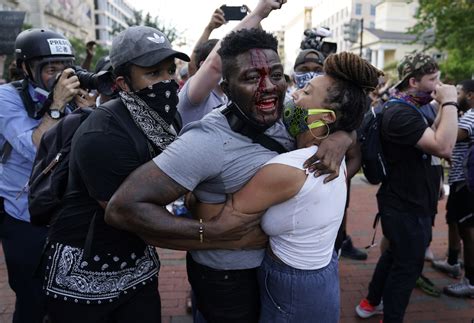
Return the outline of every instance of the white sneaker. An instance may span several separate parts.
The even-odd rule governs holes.
[[[446,294],[458,297],[467,297],[474,298],[474,286],[469,284],[469,282],[466,277],[462,278],[460,282],[452,284],[447,286],[443,289]]]
[[[383,302],[381,301],[379,305],[375,306],[373,306],[369,303],[367,299],[364,299],[360,301],[359,305],[357,305],[355,309],[358,316],[362,318],[368,318],[377,315],[383,314]]]
[[[424,259],[426,261],[433,261],[434,257],[434,255],[430,248],[429,247],[425,250],[425,254]]]
[[[461,267],[459,263],[452,265],[449,264],[446,259],[444,260],[434,260],[432,263],[432,267],[438,270],[448,274],[450,276],[454,278],[459,278],[461,275]]]

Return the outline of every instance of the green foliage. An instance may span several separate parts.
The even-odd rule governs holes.
[[[178,30],[173,26],[165,24],[160,21],[158,17],[152,17],[150,13],[146,13],[145,17],[142,12],[144,11],[134,10],[132,19],[126,19],[127,26],[147,26],[155,28],[162,32],[168,39],[172,44],[178,37]],[[124,30],[124,27],[116,24],[112,28],[112,34],[114,35]]]
[[[447,53],[446,58],[440,65],[446,77],[455,81],[459,81],[466,78],[470,78],[474,73],[474,1],[470,0],[419,0],[419,7],[415,16],[417,23],[410,31],[416,34],[421,38],[423,34],[430,30],[434,31],[434,35],[427,47],[434,47]]]
[[[70,38],[69,40],[74,50],[75,60],[75,65],[82,65],[86,57],[86,45],[83,40],[76,38]],[[91,70],[93,71],[96,64],[99,59],[104,56],[108,55],[108,49],[104,47],[97,43],[95,46],[94,54],[91,65]]]

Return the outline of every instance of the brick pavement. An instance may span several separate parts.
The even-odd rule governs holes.
[[[193,321],[186,311],[186,300],[190,288],[186,278],[185,259],[185,252],[160,249],[159,252],[162,263],[159,280],[162,305],[163,323],[188,323]],[[416,289],[411,297],[405,321],[409,323],[432,323],[451,322],[470,323],[474,318],[474,300],[453,298],[443,295],[439,298],[433,298]],[[353,308],[366,293],[368,284],[379,255],[379,248],[370,249],[368,260],[363,262],[342,259],[340,263],[341,298],[341,323],[364,322],[379,322],[380,317],[364,320],[356,318]],[[348,222],[348,230],[356,246],[364,246],[370,243],[373,232],[371,227],[376,208],[375,197],[376,187],[367,185],[359,179],[355,179],[353,183]],[[0,256],[0,323],[10,323],[14,305],[14,295],[8,287],[3,252]],[[447,249],[447,227],[444,221],[444,200],[439,205],[440,214],[437,218],[433,234],[432,249],[436,257],[443,257]],[[432,270],[427,262],[423,273],[439,287],[446,285],[454,280]],[[379,228],[377,234],[377,240],[379,240],[381,233]]]

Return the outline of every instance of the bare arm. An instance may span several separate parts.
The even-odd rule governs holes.
[[[95,42],[91,41],[86,44],[86,57],[81,67],[87,70],[90,70],[91,65],[95,52],[94,47],[96,44]]]
[[[117,228],[133,232],[140,236],[146,241],[153,243],[154,239],[181,239],[200,240],[200,226],[204,229],[204,239],[209,240],[232,240],[239,239],[253,228],[258,222],[258,215],[244,217],[240,216],[225,217],[219,216],[210,221],[201,224],[199,221],[175,216],[168,212],[165,206],[188,192],[185,188],[178,184],[160,169],[154,162],[150,161],[137,169],[126,179],[112,197],[107,206],[104,220],[109,224]]]
[[[457,110],[455,106],[451,105],[447,105],[441,108],[440,115],[441,113],[439,124],[436,130],[429,128],[427,128],[417,143],[417,147],[429,154],[444,158],[450,158],[452,150],[456,142],[458,129],[457,126]],[[440,103],[449,102],[457,102],[457,94],[455,86],[442,84],[437,86],[436,90],[433,95],[436,100]]]
[[[222,75],[221,59],[217,52],[220,47],[220,40],[191,80],[189,80],[188,94],[190,102],[196,105],[200,104],[207,98],[209,94],[218,84]],[[256,8],[239,23],[233,30],[234,31],[245,29],[256,28],[262,20],[268,16],[272,10],[279,9],[286,0],[276,1],[278,0],[260,0]]]
[[[268,237],[261,230],[259,226],[257,226],[240,239],[227,241],[203,241],[202,244],[199,240],[181,239],[165,239],[153,237],[142,237],[147,244],[163,248],[179,250],[198,250],[221,249],[233,250],[250,249],[259,249],[264,247],[268,241]]]
[[[346,159],[347,177],[349,179],[353,177],[359,170],[361,166],[362,154],[361,156],[360,144],[358,141],[354,141],[354,142],[349,148],[347,151],[346,155]]]
[[[465,141],[469,139],[469,135],[468,131],[464,129],[458,128],[457,137],[457,141]]]
[[[199,68],[198,64],[202,63],[196,61],[196,49],[202,44],[206,42],[209,38],[213,30],[218,28],[226,23],[222,10],[218,7],[214,12],[212,16],[210,21],[206,27],[198,40],[195,45],[192,53],[190,59],[191,59],[188,66],[188,72],[190,76],[194,75]]]
[[[285,201],[295,196],[299,191],[303,185],[307,176],[304,171],[293,167],[281,164],[270,164],[261,168],[251,180],[233,196],[234,209],[240,212],[249,213],[263,212],[271,206]]]

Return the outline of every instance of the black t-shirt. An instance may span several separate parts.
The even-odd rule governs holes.
[[[146,161],[151,159],[151,156],[139,156],[139,150],[127,131],[106,111],[98,109],[93,112],[80,126],[73,137],[70,156],[68,185],[63,200],[63,207],[50,229],[49,240],[77,247],[83,248],[92,219],[96,215],[93,238],[91,249],[105,252],[109,250],[117,251],[121,248],[128,250],[135,249],[143,251],[145,244],[139,237],[131,233],[113,228],[104,222],[104,211],[97,201],[109,201],[113,194],[128,175]],[[130,117],[126,124],[130,127],[136,127]],[[124,105],[120,103],[111,108],[126,109]],[[144,145],[146,145],[146,138],[143,134]],[[148,148],[143,151],[148,152]]]
[[[400,104],[389,107],[383,114],[381,130],[381,140],[384,154],[388,167],[388,178],[382,184],[377,194],[377,198],[380,211],[394,210],[400,212],[412,213],[422,216],[432,216],[436,213],[439,190],[439,176],[435,167],[431,166],[431,156],[420,150],[416,145],[428,126],[420,113],[408,106]]]

